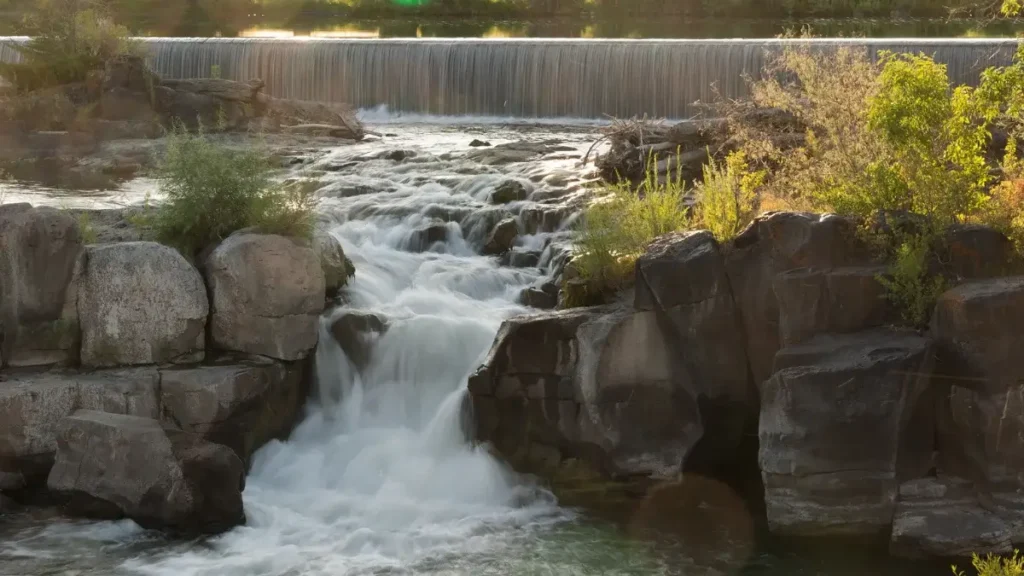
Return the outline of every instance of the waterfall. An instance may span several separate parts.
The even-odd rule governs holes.
[[[639,40],[503,39],[216,39],[150,39],[153,66],[167,78],[206,77],[216,65],[223,77],[240,80],[260,77],[267,82],[267,91],[274,96],[303,100],[346,103],[362,109],[387,106],[390,111],[453,116],[552,117],[599,118],[606,116],[627,117],[646,114],[656,117],[685,118],[697,113],[694,101],[713,102],[717,93],[732,99],[746,94],[745,76],[757,75],[764,68],[768,55],[794,43],[807,42],[818,48],[830,49],[842,45],[865,48],[873,58],[883,51],[926,53],[947,65],[952,82],[973,84],[984,67],[1008,63],[1018,43],[1012,39],[829,39],[801,40]]]

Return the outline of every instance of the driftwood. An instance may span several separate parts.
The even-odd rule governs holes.
[[[162,80],[160,84],[174,90],[211,96],[220,100],[247,103],[256,103],[257,95],[264,88],[265,84],[261,79],[254,79],[244,82],[212,78],[204,78],[206,79]]]

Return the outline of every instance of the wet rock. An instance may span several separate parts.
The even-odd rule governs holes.
[[[518,226],[515,218],[508,218],[498,223],[492,231],[484,247],[483,253],[487,255],[499,255],[504,253],[510,251],[518,235]]]
[[[509,254],[509,265],[513,267],[524,268],[529,268],[538,266],[540,259],[541,253],[537,251],[513,250]]]
[[[439,242],[443,243],[448,240],[449,232],[448,225],[441,222],[437,222],[426,227],[415,231],[410,236],[407,247],[411,251],[422,252],[426,251]]]
[[[505,204],[517,201],[525,200],[529,196],[529,192],[524,184],[515,180],[505,180],[496,187],[489,200],[495,204]]]
[[[19,507],[17,503],[10,498],[5,496],[0,492],[0,515],[7,514],[17,511]]]
[[[777,353],[775,374],[761,386],[760,447],[759,459],[764,485],[769,528],[775,533],[789,536],[872,535],[887,530],[892,521],[899,479],[924,476],[932,464],[934,436],[934,399],[928,394],[931,357],[928,340],[913,333],[874,330],[847,335],[824,335]]]
[[[519,300],[521,304],[534,308],[543,309],[554,309],[557,305],[557,291],[554,295],[540,288],[530,287],[523,290],[520,294]]]
[[[0,490],[38,489],[44,483],[53,461],[56,444],[56,434],[58,423],[79,408],[154,418],[159,415],[159,373],[151,368],[121,370],[106,370],[87,373],[67,372],[17,373],[8,375],[0,390]]]
[[[757,389],[750,380],[739,314],[734,303],[724,259],[718,244],[708,231],[673,233],[656,239],[636,263],[636,285],[634,307],[638,310],[652,310],[665,330],[669,348],[673,351],[673,377],[683,382],[701,402],[705,429],[700,453],[706,456],[708,467],[717,461],[722,453],[737,450],[745,430],[756,421],[758,401]]]
[[[1019,276],[971,282],[952,289],[939,298],[931,324],[931,332],[937,343],[938,365],[936,370],[937,382],[943,386],[940,419],[940,456],[943,468],[956,475],[978,480],[986,508],[994,511],[1010,524],[1015,542],[1024,539],[1024,504],[1019,495],[1024,488],[1024,478],[1020,473],[1024,466],[1024,365],[1020,353],[1024,340],[1020,327],[1024,319],[1024,277]]]
[[[319,259],[313,249],[299,241],[281,236],[241,233],[231,236],[214,249],[206,261],[204,268],[212,300],[211,334],[214,346],[222,349],[290,361],[305,358],[318,341],[317,317],[324,309],[326,285]]]
[[[797,269],[781,273],[775,277],[774,290],[779,305],[779,335],[783,346],[801,343],[818,334],[833,333],[848,333],[881,326],[896,319],[896,314],[886,296],[886,289],[877,279],[888,271],[885,267],[848,267],[825,270],[815,269]]]
[[[186,534],[210,534],[222,532],[245,522],[241,493],[244,486],[244,470],[241,460],[227,447],[207,442],[198,437],[179,430],[162,427],[157,420],[89,411],[79,411],[60,423],[56,461],[47,481],[48,488],[68,498],[68,509],[77,514],[106,518],[124,516],[147,528],[162,528]]]
[[[890,548],[891,555],[910,558],[951,557],[967,558],[976,553],[982,556],[989,554],[1006,554],[1012,551],[1010,529],[999,517],[983,509],[974,496],[972,483],[959,478],[922,478],[905,483],[900,486],[898,503],[893,521]]]
[[[302,409],[308,394],[307,368],[302,364],[287,364],[259,358],[247,358],[236,362],[230,359],[210,365],[161,369],[159,391],[161,408],[160,419],[205,440],[231,448],[244,463],[248,463],[253,453],[272,439],[285,438],[302,416]]]
[[[574,457],[609,476],[632,475],[663,477],[677,475],[702,431],[695,397],[671,379],[670,355],[652,312],[635,313],[626,309],[594,308],[517,317],[504,322],[483,366],[469,380],[478,439],[492,443],[496,450],[517,469],[550,473],[558,463]]]
[[[351,127],[343,125],[315,124],[299,124],[299,125],[284,127],[283,131],[287,133],[298,134],[309,136],[329,137],[342,139],[357,140],[359,133],[354,131]]]
[[[0,355],[7,365],[35,365],[67,362],[77,359],[79,337],[75,274],[84,245],[77,219],[66,213],[50,208],[33,208],[27,204],[0,205]]]
[[[375,314],[351,312],[346,312],[332,322],[330,331],[335,340],[352,363],[358,370],[364,369],[369,363],[373,344],[381,335],[387,331],[388,325],[385,319]]]
[[[312,245],[319,258],[324,275],[326,293],[330,296],[335,294],[348,283],[349,278],[353,276],[355,272],[351,262],[345,255],[339,240],[325,230],[317,228],[314,232],[312,239]]]
[[[472,147],[489,147],[492,145],[488,142],[477,139],[475,139],[470,142],[469,146]]]
[[[173,249],[153,242],[130,242],[89,247],[86,253],[78,296],[82,341],[81,360],[84,365],[96,367],[196,361],[204,358],[205,328],[209,309],[206,288],[198,271]]]
[[[762,382],[771,375],[774,355],[782,346],[779,330],[779,303],[771,287],[776,274],[798,268],[830,269],[835,267],[870,265],[870,260],[856,238],[856,227],[854,223],[838,216],[787,212],[772,212],[760,216],[725,248],[727,272],[743,324],[747,351],[754,382]]]
[[[415,151],[411,150],[394,150],[381,153],[378,157],[381,159],[399,162],[415,157],[417,155]]]

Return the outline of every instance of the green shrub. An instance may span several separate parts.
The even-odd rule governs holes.
[[[26,43],[13,46],[22,56],[20,63],[0,63],[0,76],[7,78],[21,93],[54,86],[84,81],[90,71],[102,69],[108,61],[128,56],[141,56],[143,52],[142,44],[131,38],[128,28],[115,24],[102,3],[97,0],[37,0],[34,13],[29,15],[25,23],[26,33],[33,38]]]
[[[158,240],[179,249],[182,253],[189,256],[241,229],[253,227],[262,232],[302,237],[310,237],[312,230],[315,197],[310,187],[277,185],[272,180],[272,167],[268,155],[258,148],[237,150],[216,144],[202,134],[190,134],[179,128],[168,137],[167,149],[161,167],[161,190],[166,196],[165,202],[159,205],[151,220]]]
[[[697,226],[707,229],[720,241],[727,241],[734,237],[754,219],[758,206],[757,188],[763,183],[765,175],[761,170],[756,172],[749,170],[745,154],[741,152],[733,152],[726,159],[723,166],[712,159],[704,168],[704,181],[696,186],[697,202],[695,206],[695,222]]]
[[[1024,576],[1024,557],[1020,556],[1019,552],[1015,550],[1012,556],[1006,557],[995,556],[990,554],[983,558],[976,554],[972,555],[972,565],[979,576]],[[953,572],[955,576],[966,576],[964,572],[958,570],[956,566],[953,566]]]
[[[935,234],[925,232],[903,237],[895,247],[887,276],[881,276],[877,279],[887,289],[887,297],[898,309],[904,322],[912,326],[921,327],[927,325],[938,298],[948,288],[944,276],[931,273],[929,268],[934,254],[933,246]]]
[[[690,219],[684,201],[685,192],[683,182],[678,178],[659,179],[656,168],[651,161],[645,181],[636,190],[626,183],[621,183],[612,187],[606,196],[585,209],[581,223],[575,231],[575,249],[572,265],[585,283],[585,288],[575,287],[565,291],[572,296],[567,303],[571,306],[598,303],[608,294],[627,286],[632,281],[635,262],[657,236],[690,227]]]
[[[86,244],[95,244],[98,239],[98,235],[92,223],[91,216],[86,212],[81,212],[77,217],[79,227],[82,240]]]

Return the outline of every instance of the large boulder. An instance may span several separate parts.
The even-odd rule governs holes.
[[[318,338],[318,317],[325,307],[326,283],[319,257],[311,247],[298,240],[275,235],[240,233],[231,236],[214,249],[205,263],[205,272],[212,299],[211,335],[214,346],[222,349],[290,361],[305,358],[316,345]]]
[[[192,434],[161,426],[157,420],[91,411],[79,411],[61,422],[57,438],[57,458],[47,482],[49,489],[66,497],[68,507],[73,513],[106,518],[124,516],[147,528],[163,528],[187,534],[220,533],[245,522],[241,493],[244,487],[244,470],[241,460],[227,447],[207,442]]]
[[[756,421],[758,398],[757,390],[750,378],[740,316],[734,302],[724,258],[714,237],[707,231],[674,233],[656,239],[637,263],[634,307],[641,311],[653,311],[667,338],[673,366],[673,380],[680,382],[699,398],[704,424],[702,451],[712,460],[719,460],[722,453],[736,450],[741,441],[746,427]]]
[[[1019,276],[966,283],[949,291],[939,298],[931,324],[931,332],[936,342],[939,361],[936,372],[937,380],[943,387],[939,433],[940,465],[950,473],[976,481],[982,496],[982,503],[1010,524],[1015,542],[1024,541],[1024,478],[1024,466],[1024,361],[1020,352],[1024,346],[1024,278]]]
[[[81,234],[77,220],[65,212],[51,208],[33,208],[27,204],[0,205],[0,356],[6,364],[19,366],[51,364],[77,360],[79,335],[75,285],[75,276],[83,246]]]
[[[325,280],[325,288],[328,295],[335,294],[348,283],[349,278],[354,275],[354,269],[351,262],[346,256],[339,240],[328,232],[319,228],[313,233],[312,245],[320,260]]]
[[[331,321],[330,332],[334,339],[346,356],[356,369],[361,371],[369,365],[371,358],[371,353],[376,342],[388,330],[388,324],[386,319],[375,314],[350,311],[342,311]]]
[[[779,328],[780,313],[779,304],[772,287],[776,274],[798,268],[826,269],[869,264],[869,259],[856,237],[856,224],[839,216],[786,212],[772,212],[759,216],[725,248],[726,265],[729,279],[741,317],[749,362],[755,383],[763,382],[771,375],[774,356],[782,346]]]
[[[209,441],[230,447],[246,465],[255,451],[271,440],[286,437],[300,418],[309,392],[307,369],[303,363],[287,365],[267,359],[251,358],[232,363],[219,362],[215,364],[195,367],[173,367],[161,371],[159,393],[161,420]]]
[[[549,473],[567,459],[578,459],[609,477],[635,475],[665,478],[679,474],[690,451],[701,437],[702,428],[694,394],[671,378],[670,354],[653,312],[634,312],[627,309],[598,308],[550,313],[513,318],[503,324],[484,365],[471,377],[469,384],[478,439],[491,443],[517,469]]]
[[[934,438],[934,400],[928,392],[931,356],[929,341],[915,333],[876,330],[847,335],[823,335],[777,353],[775,374],[761,386],[760,459],[769,527],[775,533],[794,536],[873,535],[887,530],[892,521],[899,480],[924,476],[932,465]]]
[[[914,558],[944,557],[953,558],[965,558],[975,554],[1006,554],[1012,551],[1010,529],[1004,521],[979,505],[970,482],[959,478],[922,478],[903,483],[899,489],[899,500],[894,518],[890,542],[890,552],[895,556]]]
[[[82,340],[81,358],[83,365],[96,367],[198,361],[204,357],[205,329],[209,309],[206,288],[198,271],[179,253],[171,248],[152,242],[131,242],[88,247],[78,295]]]
[[[779,305],[779,333],[781,344],[787,346],[801,343],[819,334],[850,333],[881,326],[895,319],[895,313],[879,277],[887,272],[885,267],[844,267],[824,270],[806,268],[792,270],[775,275],[774,290]]]
[[[514,218],[508,218],[499,222],[491,232],[484,247],[483,253],[489,255],[498,255],[503,254],[511,250],[519,233],[517,222]]]
[[[159,374],[155,368],[139,368],[83,373],[54,371],[41,373],[18,372],[8,375],[0,388],[0,490],[12,490],[37,487],[44,482],[52,464],[56,447],[56,433],[59,422],[79,408],[154,418],[159,416]]]

